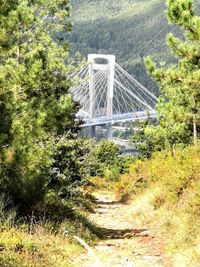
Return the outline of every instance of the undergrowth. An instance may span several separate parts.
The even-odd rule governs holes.
[[[83,248],[77,242],[73,236],[77,236],[85,241],[89,244],[91,244],[101,236],[101,232],[97,226],[90,222],[87,218],[87,213],[89,209],[92,210],[93,206],[89,196],[85,196],[85,200],[80,203],[75,205],[74,201],[61,201],[57,198],[48,196],[46,202],[40,206],[36,207],[32,213],[22,214],[12,207],[10,201],[3,196],[0,199],[0,267],[39,267],[74,266],[73,261],[81,252]]]
[[[131,165],[129,173],[122,176],[115,185],[116,196],[120,200],[134,199],[138,199],[142,202],[144,198],[150,192],[152,196],[148,204],[152,208],[153,212],[150,218],[150,212],[142,212],[138,215],[144,217],[148,222],[160,227],[159,232],[160,230],[167,241],[166,248],[167,253],[173,258],[173,266],[200,266],[200,234],[199,236],[200,221],[200,145],[195,146],[190,146],[184,149],[177,150],[175,156],[172,156],[170,152],[166,151],[160,152],[154,155],[152,159],[148,160],[139,160]]]

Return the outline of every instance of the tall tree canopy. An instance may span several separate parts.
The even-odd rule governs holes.
[[[169,22],[178,25],[184,32],[183,38],[179,38],[170,33],[167,37],[167,43],[173,53],[177,59],[177,64],[170,65],[166,69],[165,63],[161,63],[159,68],[149,57],[146,60],[146,65],[148,70],[154,79],[158,82],[160,89],[160,100],[157,109],[159,124],[159,126],[146,129],[147,134],[154,135],[152,134],[164,135],[167,143],[172,147],[179,143],[188,143],[193,132],[194,143],[197,137],[197,131],[200,124],[200,17],[196,15],[194,5],[192,0],[167,0],[167,14]]]
[[[74,70],[69,57],[69,49],[67,44],[59,46],[57,40],[61,36],[61,32],[66,32],[71,30],[71,25],[68,20],[69,12],[69,0],[4,0],[0,2],[0,163],[1,167],[0,174],[0,190],[9,193],[18,201],[27,201],[30,205],[42,196],[47,182],[48,169],[52,162],[52,154],[54,150],[56,141],[63,135],[72,136],[78,132],[79,124],[75,119],[75,115],[78,109],[78,105],[73,101],[68,93],[71,81],[67,79],[68,74]]]

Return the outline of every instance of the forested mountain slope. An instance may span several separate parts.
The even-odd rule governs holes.
[[[177,31],[176,27],[168,25],[165,13],[165,1],[161,0],[72,0],[72,11],[73,31],[69,37],[74,51],[80,51],[82,55],[87,56],[88,53],[106,53],[115,54],[118,62],[141,82],[149,88],[152,88],[152,82],[146,73],[142,58],[148,55],[156,55],[156,59],[160,61],[165,60],[171,60],[170,56],[170,52],[165,43],[165,39],[166,33],[173,31]]]

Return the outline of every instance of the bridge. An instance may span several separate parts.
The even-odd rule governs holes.
[[[74,84],[70,90],[74,100],[80,103],[81,109],[77,115],[80,118],[84,121],[84,127],[89,127],[89,133],[91,137],[95,137],[95,130],[96,126],[106,126],[107,130],[107,138],[112,138],[112,127],[113,123],[130,121],[143,120],[149,117],[154,118],[156,115],[154,108],[158,100],[156,96],[129,74],[119,65],[116,63],[114,55],[109,55],[89,54],[87,63],[82,68],[82,69],[73,74]]]

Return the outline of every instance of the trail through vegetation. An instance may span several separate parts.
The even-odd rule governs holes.
[[[145,267],[143,266],[152,267],[171,266],[166,263],[167,261],[164,254],[163,243],[155,229],[151,229],[148,225],[141,224],[136,218],[136,214],[141,205],[142,206],[148,208],[143,212],[148,212],[149,207],[146,202],[150,196],[147,196],[146,200],[139,204],[135,203],[124,204],[115,200],[115,194],[107,190],[105,191],[96,191],[95,194],[97,206],[95,212],[90,214],[90,220],[100,227],[103,238],[92,247],[94,257],[86,253],[82,254],[76,259],[74,261],[74,266],[84,266],[89,267],[93,266],[104,267],[126,267],[130,266]]]
[[[74,0],[72,14],[70,18],[70,1],[62,0],[2,0],[0,4],[0,195],[0,267],[60,267],[65,266],[76,267],[126,267],[130,266],[139,267],[200,267],[200,261],[200,111],[200,18],[196,0],[123,0],[119,1],[93,0]],[[82,106],[71,97],[70,88],[81,81],[74,73],[78,73],[86,61],[81,57],[90,53],[115,53],[118,62],[153,92],[157,93],[155,85],[147,75],[144,64],[151,77],[156,81],[160,91],[158,103],[155,108],[157,116],[156,121],[150,120],[140,122],[136,125],[130,124],[135,129],[130,138],[130,145],[138,152],[134,157],[123,154],[123,150],[111,141],[104,140],[100,142],[80,137],[80,130],[85,122],[77,118],[77,114]],[[170,28],[171,33],[167,35],[167,47],[162,40]],[[164,16],[165,2],[169,28]],[[74,33],[70,32],[74,22]],[[153,57],[144,57],[149,53]],[[169,54],[169,48],[174,58]]]

